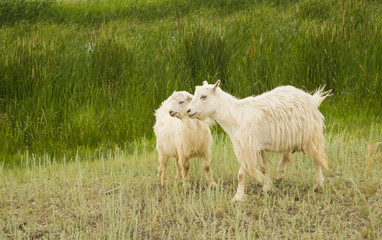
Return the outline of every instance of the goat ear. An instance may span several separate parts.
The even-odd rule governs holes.
[[[186,96],[188,100],[192,100],[193,96],[193,95],[187,92],[186,95]]]
[[[217,81],[212,89],[212,90],[216,90],[217,87],[219,87],[221,81],[219,80],[217,80]]]
[[[208,85],[208,82],[207,81],[203,81],[203,85]]]

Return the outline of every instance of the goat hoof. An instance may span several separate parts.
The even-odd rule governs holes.
[[[271,193],[271,189],[269,188],[263,188],[263,192],[264,194],[268,194]]]
[[[314,188],[314,192],[322,192],[323,188],[324,187],[317,184],[315,184],[313,190]]]
[[[210,182],[210,186],[213,188],[216,188],[217,186],[216,182],[212,182],[211,184]]]
[[[242,196],[235,195],[233,199],[232,198],[232,202],[244,202],[245,200],[245,196],[242,195]]]
[[[283,178],[283,176],[279,177],[281,176],[277,176],[275,179],[276,182],[281,182]]]
[[[272,186],[270,185],[264,185],[263,188],[263,192],[266,194],[271,192],[272,188]]]

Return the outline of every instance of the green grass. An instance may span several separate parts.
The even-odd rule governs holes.
[[[263,195],[261,185],[249,177],[246,185],[247,201],[243,203],[232,203],[231,199],[234,195],[237,185],[236,175],[239,167],[229,139],[223,135],[214,135],[214,142],[212,154],[212,167],[215,179],[218,183],[217,189],[209,188],[198,160],[192,161],[190,176],[192,187],[186,191],[175,179],[175,164],[172,160],[168,167],[168,185],[162,190],[157,173],[157,154],[150,142],[142,141],[136,144],[135,151],[128,153],[118,148],[106,152],[98,151],[73,159],[60,159],[43,156],[23,155],[23,166],[12,168],[0,167],[0,239],[33,239],[37,238],[62,239],[261,239],[380,239],[382,235],[381,227],[382,201],[381,181],[382,177],[382,144],[377,142],[382,138],[381,125],[373,127],[365,136],[349,134],[345,131],[339,132],[327,131],[327,151],[330,161],[330,170],[325,172],[325,188],[321,193],[313,192],[315,173],[311,158],[299,153],[294,153],[292,163],[288,164],[285,178],[267,195]],[[269,154],[271,161],[271,175],[274,179],[277,163],[281,156],[276,154]]]
[[[117,146],[123,149],[130,149],[136,140],[142,138],[153,139],[154,109],[175,90],[186,90],[192,92],[203,80],[214,81],[221,78],[223,89],[239,97],[259,94],[280,85],[290,84],[311,91],[321,85],[333,90],[334,96],[321,107],[328,120],[342,130],[347,121],[368,125],[380,121],[382,102],[382,57],[382,7],[379,1],[304,0],[254,1],[245,0],[191,1],[157,0],[153,1],[15,1],[0,0],[0,152],[4,163],[20,162],[20,157],[25,151],[40,155],[45,153],[51,156],[75,156],[76,152],[113,149]]]

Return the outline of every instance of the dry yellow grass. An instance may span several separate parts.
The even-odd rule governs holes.
[[[19,167],[14,169],[0,168],[0,239],[39,239],[43,238],[80,239],[228,239],[273,239],[277,238],[290,239],[358,239],[362,238],[377,239],[382,237],[381,225],[382,221],[382,200],[381,182],[382,176],[380,143],[376,141],[380,136],[379,130],[374,128],[375,143],[367,145],[369,140],[345,136],[346,134],[327,135],[327,149],[331,162],[331,170],[325,172],[326,178],[325,189],[320,193],[313,192],[314,172],[312,160],[302,154],[293,154],[293,161],[288,166],[285,178],[267,195],[263,195],[260,184],[249,178],[247,192],[247,202],[239,204],[230,202],[237,185],[236,174],[239,167],[228,138],[221,135],[215,135],[212,166],[218,183],[218,189],[209,188],[200,169],[199,161],[192,161],[191,172],[191,189],[185,190],[175,180],[175,164],[171,161],[168,170],[168,186],[161,189],[157,173],[157,156],[152,146],[143,144],[134,153],[127,153],[118,149],[105,153],[99,153],[60,163],[47,157],[22,156],[24,161],[29,160],[28,166]],[[270,154],[273,176],[280,155]]]

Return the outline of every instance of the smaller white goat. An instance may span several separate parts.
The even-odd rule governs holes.
[[[187,113],[190,118],[203,119],[210,116],[217,121],[229,136],[232,142],[237,159],[241,165],[238,175],[238,190],[233,200],[244,201],[244,180],[246,175],[250,174],[263,184],[263,189],[266,193],[271,189],[272,183],[268,173],[265,151],[277,152],[284,154],[277,169],[277,179],[281,180],[284,175],[286,162],[290,161],[289,152],[301,151],[312,156],[316,165],[317,182],[315,188],[322,188],[324,181],[321,167],[328,169],[328,159],[324,150],[325,142],[323,131],[324,126],[323,117],[318,108],[322,101],[328,96],[329,92],[324,92],[320,89],[312,95],[291,86],[283,86],[255,97],[249,97],[242,99],[238,99],[223,91],[219,88],[220,80],[216,84],[210,85],[205,81],[203,86],[196,86],[194,97],[188,107]]]
[[[208,183],[215,188],[216,184],[213,178],[210,166],[210,147],[212,142],[212,138],[208,119],[205,120],[191,119],[186,115],[187,108],[193,97],[189,92],[182,91],[180,92],[175,92],[166,100],[162,104],[160,108],[155,111],[156,121],[154,128],[154,132],[156,136],[156,146],[159,156],[160,165],[158,169],[161,180],[161,186],[165,185],[166,179],[166,170],[168,159],[174,157],[176,161],[177,173],[177,180],[183,180],[183,186],[189,186],[189,177],[188,172],[190,167],[189,158],[198,157],[202,160],[202,167],[205,173]]]

